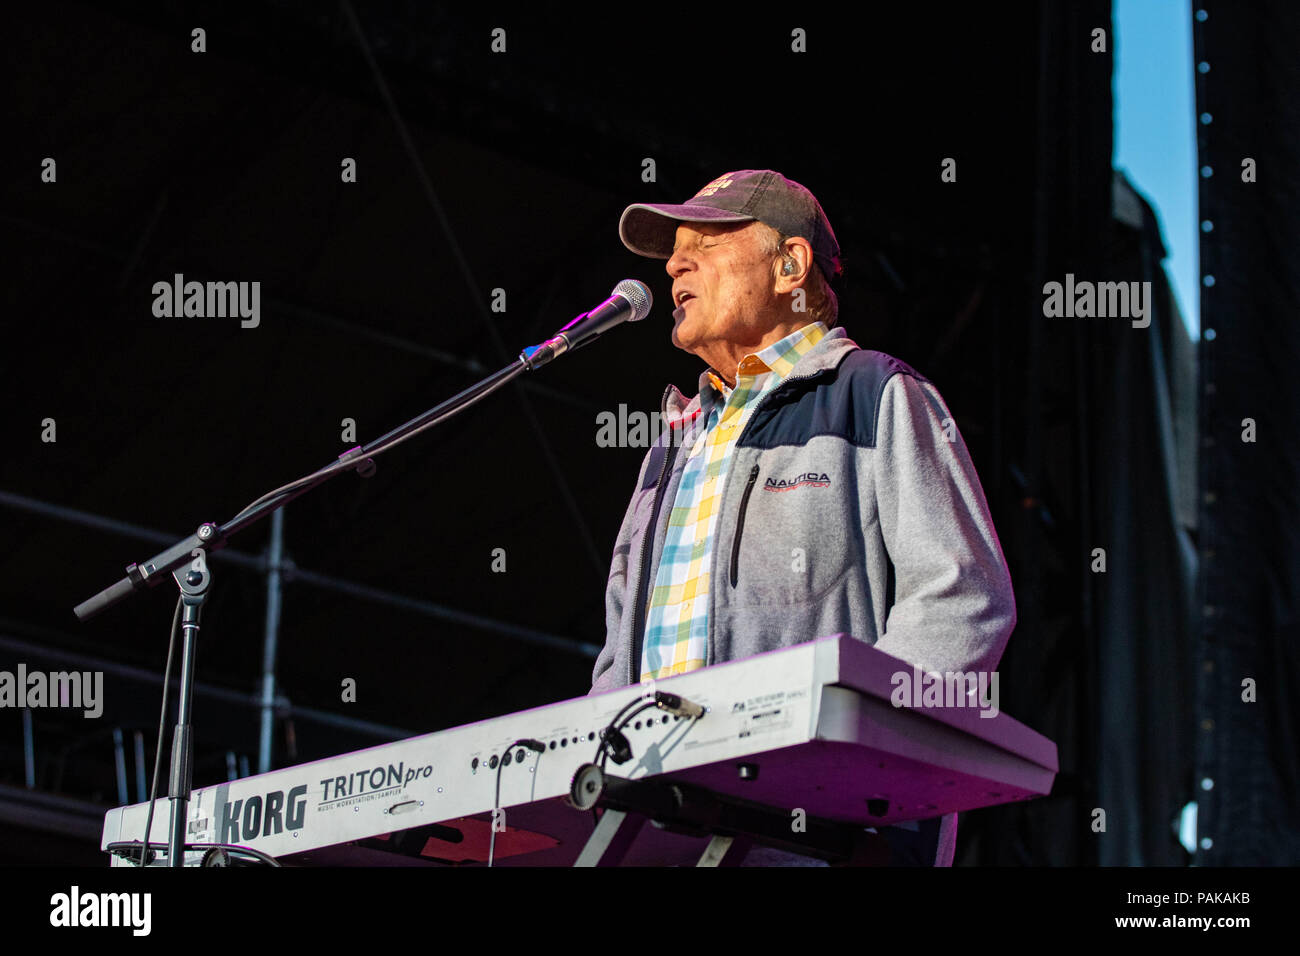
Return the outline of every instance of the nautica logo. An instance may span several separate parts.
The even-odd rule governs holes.
[[[801,474],[791,479],[780,479],[769,477],[766,482],[764,490],[776,492],[790,490],[801,486],[814,487],[828,487],[830,483],[830,478],[828,474],[815,472]]]

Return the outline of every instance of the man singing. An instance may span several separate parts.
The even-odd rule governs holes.
[[[622,214],[619,237],[634,253],[664,260],[673,282],[673,343],[708,364],[691,401],[670,385],[663,398],[665,433],[647,454],[619,534],[607,586],[607,641],[594,666],[592,692],[661,678],[843,632],[927,671],[992,672],[1017,619],[1010,578],[977,475],[947,407],[935,387],[900,360],[856,345],[837,324],[838,301],[828,282],[840,272],[839,245],[821,205],[807,189],[771,170],[741,170],[716,178],[683,205],[632,204]],[[882,828],[898,864],[951,865],[956,833],[956,814],[918,825]]]

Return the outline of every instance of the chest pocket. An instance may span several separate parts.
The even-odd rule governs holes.
[[[727,565],[726,586],[731,589],[733,603],[744,605],[774,605],[807,603],[826,595],[843,577],[860,549],[863,523],[853,474],[846,474],[843,464],[822,465],[805,449],[784,448],[765,454],[745,471],[745,484],[738,500]]]

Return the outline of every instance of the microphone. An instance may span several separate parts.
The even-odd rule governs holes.
[[[525,349],[520,356],[530,370],[546,364],[565,352],[579,348],[611,328],[626,321],[639,321],[649,314],[653,305],[653,297],[648,287],[641,281],[626,279],[618,284],[608,298],[589,312],[578,315],[553,337],[540,345]]]

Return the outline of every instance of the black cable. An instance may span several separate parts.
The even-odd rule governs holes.
[[[643,695],[632,700],[617,712],[606,727],[599,734],[599,739],[596,752],[592,760],[593,764],[599,762],[606,747],[607,743],[606,733],[617,728],[618,723],[628,711],[639,704],[644,704],[649,700]],[[649,702],[653,703],[652,698]]]
[[[178,598],[174,613],[163,678],[162,701],[154,767],[151,786],[150,800],[143,839],[140,843],[140,866],[147,866],[149,853],[151,853],[150,834],[157,794],[160,771],[162,747],[165,730],[169,681],[183,603],[183,598]]]
[[[631,711],[614,729],[615,734],[621,734],[624,727],[631,723],[633,718],[647,710],[654,710],[658,704],[652,700],[647,701],[643,701],[641,705]],[[604,755],[601,759],[601,771],[604,772],[604,764],[610,757],[610,748],[604,748]],[[628,742],[628,748],[632,747],[632,743]]]
[[[506,759],[514,748],[518,746],[524,746],[539,754],[545,753],[546,748],[542,743],[532,738],[522,738],[513,742],[504,749],[496,767],[496,773],[494,802],[492,812],[488,866],[493,867],[496,830],[496,813],[500,806],[500,787],[502,770],[507,763]]]
[[[597,765],[603,775],[610,754],[608,749],[610,737],[621,732],[630,721],[643,711],[657,707],[666,710],[681,703],[681,699],[675,696],[656,692],[652,698],[648,699],[643,696],[634,699],[624,706],[601,732],[597,750],[592,762]],[[597,809],[592,807],[593,823],[598,823]],[[695,716],[690,719],[699,720],[700,716]]]
[[[617,712],[608,725],[599,732],[599,739],[596,752],[592,759],[592,763],[598,766],[603,775],[605,764],[604,755],[606,750],[608,738],[607,733],[616,727],[619,721],[627,711],[634,707],[639,703],[643,703],[647,700],[643,695],[632,700]],[[591,811],[593,819],[593,827],[599,823],[598,809],[594,806]]]
[[[233,856],[249,856],[266,865],[276,867],[283,867],[275,858],[267,854],[249,847],[223,844],[199,843],[187,844],[187,849],[223,849]],[[110,853],[118,853],[126,858],[132,859],[128,852],[141,845],[136,841],[123,841],[109,844],[106,849]],[[150,851],[155,846],[165,849],[169,846],[165,843],[148,844]]]
[[[158,737],[144,836],[142,841],[128,841],[110,844],[107,848],[110,853],[127,848],[139,847],[138,861],[140,866],[147,866],[155,845],[170,851],[169,843],[152,844],[150,837],[160,778],[162,747],[165,730],[169,684],[184,598],[178,598],[173,618],[167,656],[164,669],[162,699]],[[195,849],[222,848],[235,855],[244,854],[252,857],[267,865],[281,866],[273,857],[251,848],[217,844],[187,844],[186,848]],[[123,854],[125,859],[132,860],[132,855]]]
[[[623,729],[631,720],[644,711],[658,707],[656,700],[646,700],[638,698],[639,706],[631,710],[616,726],[612,721],[609,729],[612,729],[613,733],[621,733]],[[602,736],[601,749],[598,753],[600,761],[599,766],[603,774],[607,760],[610,755],[606,743],[608,738]],[[622,713],[628,710],[625,706]],[[619,720],[616,715],[615,721]]]
[[[592,762],[597,765],[603,776],[609,754],[608,749],[609,734],[614,733],[621,733],[622,728],[638,714],[657,705],[655,699],[648,700],[644,697],[638,697],[622,708],[601,733],[596,754]],[[597,808],[593,806],[592,811],[593,827],[599,824],[599,817]]]

